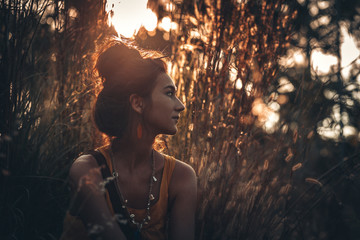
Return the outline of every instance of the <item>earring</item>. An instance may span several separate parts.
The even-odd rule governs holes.
[[[142,137],[142,125],[139,123],[137,127],[137,135],[138,139],[141,139]]]

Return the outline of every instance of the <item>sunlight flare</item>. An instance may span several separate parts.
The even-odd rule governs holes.
[[[350,72],[352,67],[351,65],[355,60],[355,63],[360,64],[360,50],[357,46],[356,41],[349,33],[344,23],[341,27],[341,32],[343,37],[343,41],[340,48],[341,60],[341,66],[342,68],[341,73],[344,78],[347,79],[350,77]]]
[[[333,68],[338,64],[338,60],[337,57],[331,54],[326,54],[321,51],[317,49],[312,51],[310,59],[312,67],[316,75],[323,76],[328,74],[331,70]]]
[[[109,0],[106,5],[106,11],[109,12],[108,24],[113,25],[118,34],[125,37],[130,38],[134,37],[142,25],[147,31],[153,31],[157,26],[157,22],[158,20],[156,14],[147,8],[147,0],[125,0],[121,1]]]
[[[264,101],[260,98],[258,98],[254,100],[252,107],[252,114],[257,117],[257,124],[262,127],[265,131],[269,133],[273,133],[276,129],[276,126],[280,119],[280,115],[277,111],[273,110],[273,108],[264,103]],[[275,106],[273,106],[278,109],[280,108]]]
[[[164,17],[159,24],[159,27],[165,31],[165,32],[169,32],[170,31],[172,27],[172,23],[170,18],[168,17]]]

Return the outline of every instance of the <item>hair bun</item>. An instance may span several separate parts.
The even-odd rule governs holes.
[[[166,73],[166,63],[161,59],[156,57],[154,53],[143,50],[138,50],[135,48],[116,40],[109,43],[108,48],[103,50],[99,56],[95,67],[103,81],[104,87],[97,97],[93,114],[95,123],[100,131],[110,136],[121,138],[126,130],[129,124],[132,124],[131,117],[132,109],[130,105],[129,97],[132,93],[143,97],[150,96],[153,89],[156,83],[157,76],[162,73]]]
[[[142,59],[139,51],[120,42],[116,42],[113,46],[109,47],[99,55],[97,62],[95,66],[98,72],[100,77],[103,78],[103,84],[104,86],[109,84],[113,81],[112,76],[114,76],[114,73],[125,69],[131,65],[135,62]]]

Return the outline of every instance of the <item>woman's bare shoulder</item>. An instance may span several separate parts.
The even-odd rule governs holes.
[[[78,185],[79,180],[84,176],[93,177],[97,179],[101,176],[99,171],[96,171],[99,167],[94,157],[90,154],[86,154],[79,156],[73,163],[69,172],[69,177],[70,181],[74,183],[76,185]]]
[[[196,174],[193,168],[188,164],[180,160],[176,160],[175,165],[172,177],[170,183],[170,188],[169,190],[171,195],[175,196],[176,195],[188,192],[196,192],[197,183],[197,179]]]
[[[196,174],[193,168],[188,164],[184,162],[177,160],[175,166],[172,178],[170,183],[169,190],[169,198],[170,206],[169,204],[170,214],[169,228],[170,230],[169,235],[171,239],[194,239],[195,214],[197,201],[197,183]]]
[[[175,163],[174,174],[182,176],[196,177],[196,174],[193,168],[188,164],[180,160],[176,159],[175,158]]]
[[[192,166],[191,166],[183,161],[180,160],[168,155],[161,153],[164,157],[164,158],[173,159],[175,162],[175,164],[171,179],[171,182],[183,179],[184,177],[189,178],[191,179],[196,178],[196,174]]]
[[[70,169],[70,173],[75,171],[75,172],[83,170],[87,170],[87,169],[96,167],[98,166],[94,157],[90,154],[86,154],[79,156],[73,163]]]

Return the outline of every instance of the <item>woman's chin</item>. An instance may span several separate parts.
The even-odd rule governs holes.
[[[171,129],[168,129],[166,132],[165,130],[163,134],[170,135],[175,135],[176,134],[178,130],[176,126],[175,128]]]

